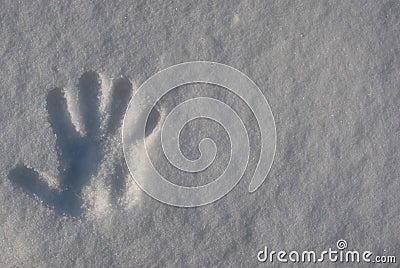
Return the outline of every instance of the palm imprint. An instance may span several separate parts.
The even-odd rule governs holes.
[[[36,170],[23,164],[19,165],[10,171],[9,178],[17,188],[21,188],[25,193],[51,208],[58,214],[77,217],[82,215],[84,202],[82,192],[84,188],[99,171],[100,165],[107,156],[107,142],[114,137],[122,122],[122,118],[132,93],[132,86],[128,79],[118,79],[113,81],[112,89],[109,103],[105,105],[107,111],[107,115],[101,112],[101,97],[104,90],[99,76],[96,72],[90,71],[83,74],[79,80],[78,89],[78,102],[81,120],[85,130],[81,133],[72,122],[66,99],[64,90],[59,88],[53,89],[48,93],[46,106],[51,126],[56,137],[57,152],[59,165],[60,190],[49,186]],[[124,181],[120,178],[126,178],[127,170],[124,162],[121,158],[118,167],[114,167],[115,176],[120,179],[113,183],[116,193],[124,187]],[[120,154],[122,158],[122,148]]]

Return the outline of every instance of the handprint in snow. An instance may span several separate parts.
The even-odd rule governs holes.
[[[107,116],[102,115],[99,107],[103,89],[100,77],[96,72],[90,71],[83,74],[79,80],[78,89],[79,109],[84,129],[83,134],[77,130],[76,126],[72,123],[71,116],[68,107],[64,90],[60,88],[53,89],[48,93],[46,105],[51,126],[56,137],[57,152],[59,163],[60,190],[50,187],[35,169],[28,167],[24,164],[19,165],[10,171],[9,178],[14,185],[20,188],[27,194],[35,198],[45,205],[55,210],[58,214],[78,217],[82,214],[84,201],[82,195],[83,189],[98,172],[102,162],[106,157],[106,148],[107,140],[113,137],[122,124],[123,115],[132,93],[132,85],[128,79],[119,78],[113,81],[110,101],[107,105]],[[113,184],[115,192],[121,192],[125,184],[124,179],[129,175],[124,160],[120,159],[118,166],[113,169],[117,178]],[[122,148],[120,153],[122,159]]]

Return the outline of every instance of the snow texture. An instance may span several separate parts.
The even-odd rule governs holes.
[[[21,1],[1,0],[0,5],[0,129],[1,149],[0,174],[0,267],[245,267],[268,266],[257,261],[256,253],[265,246],[288,250],[322,250],[335,246],[337,240],[345,238],[351,248],[369,250],[377,254],[392,253],[399,258],[400,238],[400,119],[400,2],[396,0],[384,1],[111,1]],[[178,87],[160,100],[153,112],[146,130],[152,159],[156,167],[173,182],[183,185],[200,185],[211,181],[223,172],[229,157],[229,139],[220,126],[212,121],[200,119],[190,123],[182,130],[180,143],[184,154],[191,159],[198,157],[197,145],[202,138],[209,137],[216,141],[218,148],[216,160],[210,168],[199,174],[185,174],[173,168],[162,154],[158,127],[166,116],[178,103],[196,96],[215,97],[235,109],[245,123],[250,139],[250,162],[241,181],[227,196],[212,204],[197,208],[177,208],[160,203],[143,193],[129,176],[123,157],[121,141],[122,115],[133,91],[154,73],[172,65],[192,60],[207,60],[227,64],[245,73],[260,87],[272,108],[277,128],[277,150],[273,166],[264,184],[252,195],[247,191],[259,154],[260,131],[249,108],[236,96],[219,87],[202,84]],[[319,267],[336,267],[333,263],[325,262]]]

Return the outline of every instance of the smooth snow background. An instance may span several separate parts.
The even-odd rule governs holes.
[[[337,239],[346,239],[350,248],[400,256],[399,197],[400,92],[399,87],[400,2],[394,1],[224,1],[219,2],[111,1],[100,3],[62,1],[58,3],[47,1],[1,1],[0,6],[0,101],[1,157],[0,166],[0,261],[2,268],[17,265],[28,267],[115,267],[119,266],[202,267],[218,266],[247,267],[257,266],[256,253],[265,246],[280,250],[322,250],[335,247]],[[176,208],[159,203],[137,189],[130,179],[127,183],[122,200],[117,205],[110,200],[110,193],[113,174],[107,171],[120,162],[118,133],[108,146],[110,157],[102,164],[103,168],[87,187],[86,198],[89,211],[83,220],[61,217],[10,184],[8,173],[19,163],[24,163],[42,174],[50,185],[58,186],[57,155],[54,135],[48,121],[46,98],[48,92],[57,87],[65,87],[72,95],[77,94],[77,83],[82,74],[89,70],[99,73],[103,80],[105,96],[112,80],[121,77],[129,78],[135,89],[154,73],[172,65],[192,60],[210,60],[230,65],[247,74],[263,91],[274,113],[278,136],[276,157],[268,178],[256,193],[248,195],[247,188],[256,159],[250,166],[244,177],[234,190],[216,203],[195,209]],[[250,124],[253,137],[253,157],[257,157],[256,142],[257,126]],[[187,99],[192,91],[178,91],[171,99]],[[203,133],[187,131],[187,137],[194,141]],[[174,105],[166,100],[159,105],[168,111]],[[219,174],[221,166],[216,166],[208,174]],[[209,125],[207,129],[216,134],[220,130]],[[213,90],[194,86],[193,91]],[[185,182],[185,177],[173,177],[176,181]],[[232,99],[218,91],[219,98]],[[222,153],[226,141],[222,139]],[[336,266],[325,262],[326,267]]]

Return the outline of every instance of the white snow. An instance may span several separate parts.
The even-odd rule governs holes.
[[[2,0],[0,4],[0,152],[0,267],[255,267],[268,265],[258,263],[256,253],[266,246],[288,250],[324,249],[335,246],[338,239],[346,239],[350,248],[397,255],[400,247],[400,183],[400,93],[399,86],[400,2],[395,0],[383,1],[212,1],[204,2],[174,1],[110,1],[99,3],[84,1],[22,1]],[[239,184],[226,196],[213,204],[193,209],[178,208],[162,204],[142,192],[127,173],[122,152],[119,113],[124,104],[112,106],[113,101],[126,99],[124,88],[134,90],[153,74],[172,65],[193,60],[207,60],[227,64],[245,73],[260,87],[272,108],[278,132],[277,150],[272,169],[263,185],[251,195],[247,189],[259,155],[259,130],[251,113],[235,96],[218,87],[193,85],[176,89],[157,105],[167,113],[180,102],[197,95],[215,97],[234,107],[248,127],[251,151],[249,166]],[[83,186],[81,196],[83,209],[80,217],[61,214],[47,204],[28,195],[21,185],[12,183],[10,176],[15,168],[24,165],[23,174],[38,174],[39,182],[50,189],[62,189],[59,149],[50,121],[46,104],[48,93],[57,88],[64,88],[73,125],[82,136],[86,133],[79,104],[79,81],[90,70],[101,80],[99,113],[89,112],[101,118],[100,136],[83,144],[95,150],[86,160],[96,168],[76,172],[89,181]],[[152,155],[156,166],[174,182],[193,185],[204,183],[218,176],[226,164],[228,143],[222,129],[211,122],[200,121],[184,128],[181,145],[183,153],[192,159],[198,156],[197,141],[210,134],[218,146],[217,161],[205,174],[186,175],[176,172],[159,152],[159,130],[152,133]],[[336,267],[331,263],[322,263],[322,267]],[[123,89],[121,94],[112,95],[115,89]]]

